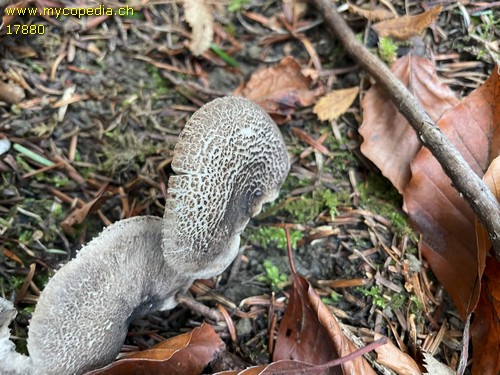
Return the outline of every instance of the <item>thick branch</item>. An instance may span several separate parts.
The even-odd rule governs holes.
[[[329,29],[340,41],[349,54],[355,58],[363,68],[367,70],[370,74],[386,92],[416,132],[424,146],[428,148],[451,180],[454,186],[466,199],[481,222],[488,230],[497,258],[500,258],[500,207],[497,200],[485,184],[472,170],[460,154],[407,89],[377,57],[372,54],[359,42],[344,20],[335,9],[330,0],[311,0],[323,16]]]

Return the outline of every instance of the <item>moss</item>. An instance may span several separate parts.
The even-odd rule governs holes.
[[[332,176],[336,176],[340,178],[345,178],[345,173],[351,165],[357,166],[359,163],[353,153],[348,150],[347,144],[347,140],[343,138],[344,139],[339,140],[332,135],[329,135],[325,141],[325,144],[332,153],[332,158],[329,164],[325,165],[325,169],[331,172]]]
[[[286,205],[285,209],[288,213],[294,217],[297,222],[302,223],[308,222],[314,220],[317,215],[319,214],[321,206],[321,202],[317,200],[310,197],[301,196],[300,199],[291,202]]]
[[[14,212],[17,212],[17,207],[21,208],[31,213],[30,216],[22,214],[12,214],[13,223],[10,227],[11,233],[8,234],[10,238],[16,237],[28,247],[37,242],[32,237],[34,232],[41,226],[43,227],[43,238],[37,238],[48,247],[53,247],[53,243],[57,241],[59,237],[57,233],[60,227],[60,223],[66,216],[67,212],[59,202],[48,198],[40,199],[26,198],[17,206]],[[40,248],[37,243],[36,247]]]
[[[25,160],[24,158],[17,154],[15,158],[17,166],[17,171],[20,175],[21,174],[27,173],[33,171],[33,170],[30,166]]]
[[[53,216],[54,216],[56,220],[63,220],[65,217],[65,213],[61,204],[55,201],[54,201],[51,207],[51,212]]]
[[[389,64],[390,64],[396,60],[397,56],[398,45],[390,38],[386,37],[382,37],[379,39],[378,48],[378,52],[381,59],[385,61]]]
[[[120,130],[105,134],[109,139],[103,147],[103,152],[106,160],[102,165],[102,169],[110,175],[115,175],[116,173],[133,172],[138,172],[147,155],[152,155],[155,151],[155,147],[140,140],[132,133],[127,133],[123,134]]]
[[[381,294],[381,289],[377,286],[373,286],[369,288],[358,287],[357,289],[361,292],[361,293],[367,297],[371,297],[372,303],[374,305],[379,307],[384,308],[387,306],[388,302],[386,298]]]
[[[341,202],[340,203],[339,195],[333,192],[329,189],[325,189],[323,190],[318,190],[317,193],[317,199],[325,206],[329,209],[329,212],[332,219],[339,214],[337,208]]]
[[[265,270],[265,274],[259,276],[258,281],[267,283],[273,288],[281,289],[281,285],[285,283],[288,279],[287,275],[280,272],[277,266],[275,266],[270,260],[265,260],[263,264],[264,270]]]
[[[169,92],[166,81],[162,77],[158,68],[152,65],[148,65],[146,69],[149,73],[151,78],[147,85],[148,88],[152,90],[153,101],[156,101],[159,96],[164,95]]]
[[[229,34],[230,36],[235,37],[236,35],[237,29],[236,25],[232,23],[228,23],[228,24],[224,26],[224,28],[225,32]]]
[[[248,4],[252,1],[248,0],[230,0],[229,4],[228,5],[228,10],[231,12],[235,12],[239,11],[242,7]]]
[[[10,289],[13,290],[18,291],[22,286],[24,282],[25,277],[23,276],[12,276],[9,280],[10,285]]]
[[[422,314],[423,310],[423,306],[419,299],[415,296],[411,296],[410,299],[411,303],[410,304],[410,311],[414,314],[418,316],[419,316]]]
[[[406,253],[416,256],[418,255],[418,250],[417,248],[412,246],[408,246],[406,250]]]
[[[407,299],[407,296],[403,293],[396,294],[398,293],[396,293],[391,296],[390,305],[393,309],[397,310],[405,306],[405,303]]]
[[[284,208],[288,213],[294,217],[297,222],[302,223],[313,221],[323,210],[327,209],[332,219],[338,214],[338,206],[347,203],[349,199],[349,194],[344,191],[334,192],[329,189],[322,188],[317,190],[310,194],[304,195],[299,199],[289,202]]]
[[[330,296],[328,297],[321,298],[322,302],[329,305],[334,305],[338,303],[342,298],[342,295],[334,291],[333,290],[330,294]]]
[[[374,174],[370,174],[364,183],[358,186],[360,193],[360,204],[371,211],[376,213],[389,219],[394,230],[398,235],[408,235],[411,239],[416,240],[416,236],[410,226],[406,215],[401,210],[403,202],[402,197],[387,179],[382,176]]]
[[[32,306],[28,306],[24,307],[20,310],[19,311],[24,314],[31,315],[32,315],[35,309],[35,305],[30,305]]]
[[[300,187],[310,186],[312,183],[310,179],[306,178],[300,179],[297,177],[293,175],[289,174],[286,179],[282,186],[281,191],[289,191],[294,189]]]
[[[21,243],[27,243],[31,241],[32,236],[32,232],[30,231],[22,231],[19,236],[18,238]]]
[[[263,226],[255,230],[249,228],[246,232],[249,233],[248,238],[249,242],[255,243],[263,247],[267,247],[274,244],[278,248],[283,250],[287,248],[287,242],[285,233],[284,229],[276,227],[270,226]],[[298,242],[302,237],[302,232],[295,230],[290,230],[290,236],[291,244],[292,248],[296,248]]]
[[[359,186],[361,194],[361,198],[366,201],[369,201],[370,198],[374,198],[383,199],[392,204],[400,207],[402,204],[402,198],[400,194],[386,178],[378,174],[370,173],[367,178],[365,182]]]
[[[463,50],[475,55],[477,60],[482,60],[488,63],[497,63],[500,59],[500,53],[493,48],[487,46],[493,46],[495,41],[500,37],[500,17],[496,16],[493,11],[489,10],[475,16],[471,17],[472,28],[471,26],[469,35],[464,38],[466,45],[461,45],[457,47],[458,51]]]
[[[40,182],[44,182],[52,186],[54,186],[58,188],[68,186],[71,182],[69,179],[64,176],[62,176],[58,174],[54,174],[52,175],[48,173],[41,173],[34,176],[37,181]]]

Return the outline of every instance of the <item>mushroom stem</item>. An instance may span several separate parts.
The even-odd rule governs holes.
[[[193,280],[189,275],[181,275],[165,263],[161,247],[161,218],[148,216],[122,220],[106,228],[100,235],[84,246],[75,259],[64,266],[53,276],[40,296],[30,323],[28,342],[29,358],[13,351],[13,345],[0,356],[0,374],[81,374],[108,364],[116,358],[122,346],[130,324],[133,320],[153,311],[171,309],[177,304],[175,296],[189,287]]]
[[[15,317],[17,313],[14,306],[11,302],[0,297],[0,373],[4,375],[21,375],[35,374],[36,372],[31,358],[15,352],[15,345],[10,339],[9,325]]]

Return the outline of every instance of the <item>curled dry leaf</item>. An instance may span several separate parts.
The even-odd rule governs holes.
[[[479,301],[474,316],[474,320],[471,326],[471,331],[473,350],[473,360],[472,375],[495,374],[500,374],[500,262],[491,256],[486,259],[486,265],[482,281],[482,286]]]
[[[278,64],[255,72],[245,86],[234,91],[234,95],[243,96],[254,101],[264,108],[268,113],[272,115],[274,120],[279,123],[283,123],[287,116],[293,113],[298,106],[309,106],[313,104],[318,96],[324,92],[322,86],[315,90],[311,89],[312,79],[303,75],[299,63],[291,57],[286,57]]]
[[[213,18],[209,8],[208,7],[206,2],[202,0],[183,0],[185,15],[186,20],[192,29],[191,40],[189,44],[189,49],[195,56],[199,56],[208,50],[213,39]]]
[[[111,196],[107,195],[101,195],[89,202],[84,204],[82,207],[76,208],[65,218],[61,224],[61,226],[66,233],[73,233],[74,231],[73,226],[77,225],[82,223],[90,213],[96,212]]]
[[[405,40],[413,36],[419,35],[436,20],[442,9],[441,4],[428,10],[416,16],[405,16],[384,21],[378,23],[373,25],[373,28],[380,37],[391,37],[403,40]]]
[[[126,375],[161,374],[181,375],[190,374],[201,374],[203,370],[225,346],[224,342],[220,338],[210,325],[205,323],[200,327],[196,328],[190,332],[182,334],[162,342],[146,350],[127,354],[121,359],[101,369],[90,372],[86,375],[115,375],[128,374]]]
[[[379,347],[375,349],[377,356],[377,362],[393,370],[399,375],[420,375],[422,374],[418,366],[414,360],[407,354],[402,351],[398,348],[389,340],[386,344]],[[376,340],[383,337],[380,333],[375,333],[374,338]]]
[[[404,207],[410,218],[415,229],[423,234],[423,240],[418,244],[436,276],[452,298],[462,318],[474,309],[479,296],[482,267],[480,260],[485,258],[485,254],[480,253],[476,246],[474,216],[470,207],[454,188],[439,164],[426,148],[422,148],[411,164],[412,179],[404,191]],[[454,145],[477,175],[482,176],[492,159],[500,154],[500,79],[496,68],[487,81],[452,109],[446,112],[439,121],[438,125],[446,136]]]
[[[395,14],[383,8],[379,7],[375,7],[371,9],[362,8],[355,5],[349,3],[349,11],[353,13],[361,16],[371,21],[379,21],[391,19],[395,17]]]
[[[363,122],[359,130],[364,139],[361,148],[362,153],[372,161],[401,193],[411,178],[410,163],[421,148],[421,144],[414,130],[388,97],[376,84],[368,90],[361,103],[363,111]],[[453,107],[458,101],[452,91],[439,80],[433,63],[427,59],[409,54],[399,59],[391,66],[391,70],[402,83],[409,89],[433,120],[437,121],[445,111]]]
[[[359,87],[356,86],[351,88],[336,90],[329,93],[318,100],[313,110],[321,121],[338,119],[336,118],[345,113],[350,107],[356,98],[359,92]]]

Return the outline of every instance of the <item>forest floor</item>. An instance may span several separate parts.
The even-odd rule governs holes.
[[[276,202],[267,206],[242,234],[243,251],[237,270],[227,271],[217,279],[197,282],[190,291],[199,302],[229,311],[238,336],[233,341],[225,323],[216,325],[229,350],[250,365],[270,362],[269,333],[272,319],[279,325],[291,281],[283,229],[275,224],[289,223],[297,272],[307,277],[334,315],[365,343],[371,342],[375,332],[397,338],[398,344],[414,355],[425,349],[456,370],[461,348],[463,325],[455,308],[418,251],[418,236],[410,229],[398,192],[359,151],[361,139],[357,131],[363,119],[359,101],[372,82],[332,36],[313,7],[298,2],[295,20],[287,2],[252,0],[233,0],[213,3],[214,35],[211,48],[196,58],[188,47],[190,34],[181,3],[154,1],[134,2],[134,15],[86,18],[26,16],[8,20],[10,27],[18,24],[39,25],[30,35],[14,34],[5,25],[0,33],[0,79],[3,88],[0,100],[0,141],[9,139],[10,147],[0,142],[0,294],[16,303],[19,313],[12,326],[18,350],[25,351],[28,324],[38,296],[51,275],[106,226],[118,220],[138,215],[161,216],[174,145],[185,122],[199,106],[217,97],[240,91],[253,73],[276,64],[291,55],[310,84],[311,92],[358,87],[358,98],[336,121],[320,121],[310,106],[292,106],[278,121],[292,159],[291,171]],[[443,11],[421,39],[442,80],[462,98],[485,81],[494,65],[482,42],[491,41],[496,9],[480,8],[485,4],[443,2]],[[154,314],[133,324],[124,350],[142,349],[200,325],[204,318],[183,305],[169,312]],[[336,3],[348,24],[374,53],[386,54],[366,19],[348,10],[344,0]],[[395,9],[401,15],[421,14],[431,2],[391,0],[379,2]],[[66,6],[60,1],[29,1],[27,6]],[[409,52],[411,46],[407,42],[396,45],[398,57]],[[371,1],[358,0],[354,5],[368,7]]]

